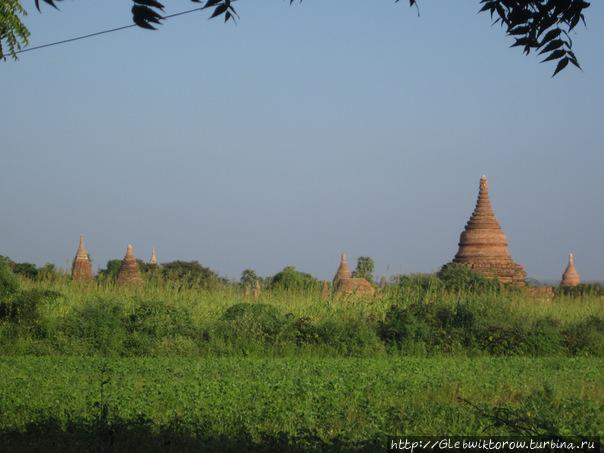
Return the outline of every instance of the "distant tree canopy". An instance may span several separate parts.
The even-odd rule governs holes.
[[[172,261],[174,262],[162,263],[161,267],[163,276],[167,280],[174,281],[189,287],[203,287],[208,288],[224,282],[218,275],[218,274],[207,267],[202,266],[198,261]]]
[[[292,290],[309,289],[317,287],[318,281],[308,273],[304,273],[297,270],[292,266],[288,266],[271,278],[271,288]]]
[[[245,288],[251,288],[255,286],[257,282],[261,280],[253,269],[246,269],[242,272],[240,280],[241,285]]]
[[[581,22],[585,23],[584,11],[590,6],[589,2],[582,0],[479,0],[479,11],[489,13],[494,20],[494,24],[498,23],[506,30],[506,34],[514,39],[513,47],[521,47],[527,56],[532,51],[544,56],[542,62],[557,61],[554,76],[570,63],[580,68],[579,62],[572,50],[573,41],[568,34]],[[0,59],[9,55],[16,59],[18,52],[29,43],[29,32],[20,19],[27,14],[19,0],[1,0],[0,5]],[[144,29],[155,29],[165,18],[163,14],[164,4],[157,0],[132,0],[131,14],[134,24]],[[210,9],[210,18],[221,17],[226,21],[234,21],[240,17],[234,7],[235,0],[207,0],[199,9]],[[42,0],[43,2],[56,8],[59,0]],[[409,0],[409,5],[419,10],[419,0]],[[40,10],[40,0],[33,0],[37,9]],[[194,3],[202,3],[202,0],[190,0]],[[292,5],[295,0],[288,0]]]
[[[55,266],[55,265],[48,263],[43,266],[39,267],[34,264],[25,262],[19,263],[12,260],[8,257],[0,256],[0,260],[4,261],[15,275],[19,275],[33,280],[52,280],[57,279],[60,273]]]
[[[355,270],[353,272],[351,276],[359,278],[364,278],[370,282],[373,282],[374,279],[373,274],[375,265],[372,257],[362,256],[357,259],[357,265]]]

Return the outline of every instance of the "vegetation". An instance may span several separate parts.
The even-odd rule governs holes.
[[[546,56],[542,62],[557,61],[554,76],[570,63],[580,68],[577,58],[572,50],[573,42],[568,34],[581,22],[585,23],[585,11],[590,5],[589,1],[579,0],[479,0],[480,12],[487,12],[506,30],[506,34],[514,39],[513,47],[521,47],[527,56],[532,50]],[[8,55],[16,59],[18,51],[28,44],[29,32],[20,19],[26,12],[18,0],[3,0],[0,4],[0,58],[4,58]],[[148,29],[154,29],[165,19],[163,15],[164,5],[156,0],[132,0],[132,20],[137,26]],[[211,9],[211,18],[220,17],[226,21],[234,21],[239,17],[234,6],[235,0],[207,0],[199,9]],[[62,0],[41,0],[54,7]],[[417,8],[419,13],[419,0],[409,0],[409,5]],[[40,11],[40,0],[34,0],[36,6]],[[8,45],[8,53],[3,48],[4,42]],[[201,0],[190,0],[195,3],[201,3]],[[291,5],[295,0],[290,0]]]
[[[0,346],[5,354],[48,354],[128,356],[185,356],[242,354],[284,356],[303,354],[326,356],[450,355],[599,356],[604,355],[604,303],[593,291],[568,295],[561,288],[555,301],[539,301],[523,292],[500,285],[494,280],[481,277],[462,265],[447,266],[437,275],[406,276],[385,288],[375,298],[320,299],[321,284],[311,276],[288,266],[272,278],[271,283],[253,303],[245,299],[241,285],[226,282],[198,263],[177,263],[144,273],[147,283],[143,288],[117,287],[113,281],[104,279],[88,284],[78,284],[67,279],[33,280],[14,275],[4,260],[0,266]]]
[[[353,277],[361,278],[365,278],[370,282],[374,282],[373,271],[374,273],[375,263],[371,257],[362,256],[357,259],[357,264],[355,269],[352,273]]]
[[[316,358],[248,358],[236,357],[192,359],[166,358],[139,358],[117,359],[66,357],[5,357],[0,360],[0,375],[4,377],[0,390],[0,438],[4,447],[14,451],[36,445],[38,451],[201,451],[257,451],[381,451],[387,435],[476,435],[508,435],[515,430],[503,423],[494,424],[490,415],[518,417],[535,426],[535,435],[601,435],[604,424],[604,363],[590,359],[479,358],[469,361],[443,357],[428,359],[409,358],[373,359]]]
[[[7,260],[0,260],[0,425],[0,444],[12,451],[24,450],[34,444],[44,451],[128,450],[215,451],[374,451],[388,435],[478,434],[511,435],[528,428],[538,435],[602,435],[604,407],[604,302],[586,291],[571,296],[560,291],[553,301],[531,299],[526,293],[485,282],[462,268],[450,267],[437,275],[406,276],[382,289],[375,298],[321,299],[316,279],[286,267],[256,301],[245,300],[241,285],[218,280],[214,286],[183,284],[182,274],[145,272],[145,287],[119,287],[106,278],[88,283],[71,282],[66,276],[45,280],[13,274]]]

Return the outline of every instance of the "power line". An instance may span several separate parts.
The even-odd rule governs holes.
[[[129,24],[129,25],[101,31],[63,40],[41,45],[32,47],[30,47],[14,52],[17,54],[31,51],[76,41],[96,36],[110,33],[138,26],[135,24]],[[180,12],[165,16],[161,18],[163,20],[183,15],[202,10],[203,7],[196,8]]]

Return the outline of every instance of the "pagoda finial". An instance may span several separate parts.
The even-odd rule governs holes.
[[[156,252],[156,248],[154,247],[152,247],[152,254],[150,259],[149,264],[156,265],[157,265],[158,262]]]
[[[84,244],[84,236],[82,233],[80,236],[78,250],[77,248],[76,257],[77,259],[81,259],[88,260],[88,254]]]

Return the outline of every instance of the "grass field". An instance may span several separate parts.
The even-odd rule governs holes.
[[[201,446],[207,451],[373,451],[383,448],[387,435],[515,435],[604,436],[604,305],[600,297],[558,297],[547,302],[512,289],[494,293],[391,286],[376,297],[321,300],[318,289],[305,291],[264,291],[258,300],[246,299],[239,288],[231,284],[210,290],[186,288],[172,283],[150,284],[140,288],[120,288],[110,284],[77,284],[64,279],[36,282],[21,278],[0,304],[0,444],[12,451],[198,451]]]
[[[352,358],[304,359],[288,358],[264,359],[239,357],[186,359],[164,358],[139,358],[117,359],[61,357],[6,357],[0,360],[0,374],[4,381],[0,388],[1,440],[16,447],[35,441],[63,447],[77,439],[79,449],[107,445],[145,449],[168,445],[176,451],[203,445],[219,451],[225,448],[254,448],[272,451],[294,447],[306,450],[379,448],[387,435],[501,435],[513,433],[518,429],[518,417],[533,424],[536,434],[554,431],[561,435],[604,435],[604,361],[591,358],[544,359],[514,358],[405,358],[359,359]],[[510,424],[495,424],[490,415],[506,413]]]

